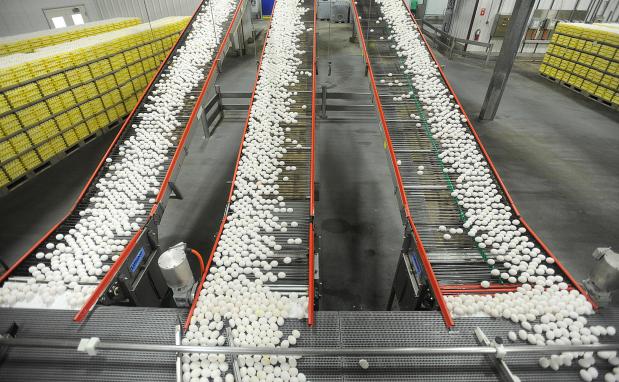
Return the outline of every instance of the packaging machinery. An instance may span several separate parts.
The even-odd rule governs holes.
[[[288,276],[268,285],[281,294],[296,293],[309,296],[307,319],[287,319],[281,329],[285,334],[297,329],[302,333],[295,347],[285,348],[257,348],[237,347],[228,339],[223,347],[183,346],[180,340],[198,300],[199,288],[191,308],[161,308],[155,303],[141,303],[124,290],[133,282],[118,278],[136,269],[148,283],[161,285],[160,277],[148,264],[154,264],[160,249],[157,242],[157,226],[168,198],[175,194],[174,180],[185,152],[184,143],[193,126],[208,119],[203,108],[206,98],[218,64],[225,54],[227,36],[233,32],[238,14],[248,4],[241,0],[229,21],[216,58],[208,66],[202,88],[188,108],[187,126],[166,168],[166,176],[160,179],[162,188],[143,225],[108,274],[98,282],[102,285],[77,315],[71,310],[24,308],[0,308],[0,379],[10,381],[28,380],[97,381],[123,380],[164,381],[181,380],[179,356],[183,353],[226,354],[231,365],[239,354],[278,354],[302,356],[297,365],[310,381],[541,381],[579,381],[577,365],[554,372],[537,367],[539,355],[571,351],[617,350],[617,343],[574,346],[534,346],[508,342],[506,332],[520,329],[517,323],[485,317],[452,318],[443,296],[455,294],[506,293],[516,290],[517,286],[490,278],[484,252],[467,235],[446,241],[438,232],[438,226],[460,227],[463,221],[462,211],[451,195],[455,179],[445,173],[437,156],[439,148],[428,129],[427,119],[390,43],[382,39],[389,31],[374,0],[351,1],[353,23],[367,70],[370,88],[387,151],[403,223],[404,238],[395,277],[392,300],[400,310],[381,312],[360,311],[352,312],[320,311],[317,292],[317,247],[314,223],[316,197],[314,155],[316,119],[316,66],[317,54],[316,1],[304,0],[302,5],[312,10],[304,15],[306,30],[298,42],[304,47],[299,70],[313,73],[288,90],[295,91],[293,110],[299,112],[298,123],[288,126],[301,147],[290,147],[283,161],[298,168],[288,181],[277,183],[293,212],[279,217],[300,223],[286,232],[272,233],[282,249],[269,261],[290,257],[293,262],[277,267]],[[16,282],[34,260],[31,255],[56,232],[65,232],[79,208],[87,208],[79,201],[70,213],[0,280]],[[520,215],[467,118],[467,125],[492,169],[494,182],[534,242],[549,256],[553,255]],[[203,286],[228,215],[235,184],[233,177],[223,218],[198,288]],[[414,95],[404,102],[392,103],[394,95],[402,93],[380,82],[386,76],[400,80]],[[619,323],[619,310],[607,307],[589,319],[590,323],[607,325]],[[138,307],[96,304],[104,299],[113,304],[115,292]],[[131,135],[131,118],[139,117],[139,105],[113,144]],[[585,292],[557,260],[557,268],[572,288]],[[301,237],[307,245],[290,247],[287,239]],[[101,162],[93,179],[105,171],[105,161]],[[418,165],[424,165],[424,177],[416,176]],[[243,147],[241,140],[236,161],[235,174]],[[420,116],[419,124],[411,122],[411,113]],[[480,281],[491,281],[490,288],[480,288]],[[250,118],[248,113],[243,132],[244,138]],[[164,64],[153,82],[166,70]],[[457,100],[444,75],[443,80]],[[106,156],[114,155],[114,144]],[[87,186],[81,197],[90,193]],[[277,19],[277,3],[273,16]],[[409,11],[403,2],[402,11]]]

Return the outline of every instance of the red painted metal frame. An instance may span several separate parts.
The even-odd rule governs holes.
[[[149,91],[151,86],[155,79],[159,74],[172,52],[176,47],[180,38],[188,27],[190,23],[188,24],[179,35],[178,39],[168,52],[165,58],[159,66],[158,70],[148,83],[138,101],[130,113],[121,127],[96,168],[78,196],[76,200],[65,216],[56,224],[40,239],[21,256],[5,273],[0,276],[0,283],[4,282],[15,269],[38,247],[71,215],[88,190],[90,186],[102,167],[105,163],[105,159],[109,156],[126,127],[144,98],[145,94]],[[196,10],[197,11],[202,4],[200,4]],[[140,232],[139,230],[136,237]]]
[[[154,216],[158,204],[163,197],[171,176],[175,169],[175,165],[181,153],[193,122],[195,119],[200,108],[199,106],[208,89],[212,77],[217,69],[217,63],[231,33],[236,18],[244,1],[240,0],[238,4],[226,33],[222,39],[216,55],[200,93],[196,101],[195,106],[185,126],[185,129],[182,135],[165,177],[160,187],[160,191],[150,212],[150,217]],[[121,266],[134,248],[138,237],[143,232],[141,228],[134,236],[122,252],[117,260],[99,283],[96,288],[86,302],[74,317],[74,321],[82,321],[88,314],[115,276]],[[178,45],[180,39],[192,23],[190,21],[179,37],[173,48],[160,66],[156,74],[150,81],[148,89],[163,68],[170,55]],[[140,100],[125,123],[125,124],[130,120],[142,101],[143,97],[148,93],[144,92]],[[191,19],[192,22],[196,14],[204,3],[202,1],[195,11]]]
[[[516,289],[522,285],[520,284],[505,284],[491,283],[488,288],[483,288],[478,284],[459,284],[441,285],[441,289],[445,295],[450,295],[468,293],[493,293],[514,292],[518,290]]]
[[[474,294],[492,294],[501,293],[516,292],[517,290],[522,284],[518,283],[514,284],[501,284],[493,283],[487,288],[483,288],[478,284],[460,284],[440,285],[444,295]],[[569,284],[567,290],[569,291],[577,289]]]
[[[311,140],[310,163],[310,215],[308,259],[308,318],[307,322],[309,326],[314,324],[314,244],[314,226],[315,204],[315,189],[314,185],[315,171],[315,129],[316,119],[315,106],[316,84],[316,54],[317,48],[316,33],[317,7],[316,0],[314,0],[313,34],[312,63],[312,79],[311,100],[312,104],[311,123]]]
[[[422,30],[417,23],[414,16],[405,1],[406,0],[402,0],[402,4],[408,12],[411,19],[415,25],[426,47],[438,69],[445,83],[453,96],[463,115],[465,115],[467,124],[493,173],[508,201],[510,206],[523,225],[539,244],[545,252],[555,260],[555,263],[570,281],[577,290],[586,297],[591,304],[597,309],[598,305],[584,289],[567,270],[563,264],[559,260],[549,249],[534,231],[530,227],[522,216],[506,187],[495,166],[487,152],[483,144],[457,96],[428,43]]]
[[[434,293],[446,326],[450,328],[454,326],[454,322],[448,309],[438,282],[422,242],[415,224],[411,216],[409,207],[398,165],[396,156],[393,147],[379,94],[376,85],[370,59],[369,59],[356,5],[355,0],[351,0],[351,6],[354,12],[354,17],[358,32],[357,34],[362,45],[363,54],[365,58],[368,69],[368,75],[371,85],[380,119],[388,146],[392,164],[394,170],[399,191],[405,211],[406,217],[411,227],[412,233],[414,237],[417,249],[427,274],[432,290]]]
[[[265,36],[261,55],[259,59],[254,85],[251,96],[244,128],[242,134],[241,141],[239,147],[235,166],[231,183],[227,204],[229,206],[232,201],[233,192],[240,159],[242,154],[243,146],[251,114],[251,109],[253,104],[256,86],[260,76],[260,71],[263,57],[270,33],[271,23],[269,23],[269,27]],[[189,327],[193,313],[197,304],[199,297],[204,285],[206,278],[209,273],[211,264],[227,219],[227,209],[223,217],[217,234],[207,263],[206,269],[200,281],[185,323],[184,326],[185,331]],[[276,11],[277,0],[275,0],[273,7],[273,13]]]

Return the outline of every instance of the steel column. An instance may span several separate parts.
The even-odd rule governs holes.
[[[507,34],[503,42],[499,56],[495,65],[494,71],[482,106],[479,118],[481,120],[493,120],[496,114],[499,105],[521,41],[528,24],[529,18],[534,7],[534,2],[523,0],[518,0],[515,5],[508,28]]]

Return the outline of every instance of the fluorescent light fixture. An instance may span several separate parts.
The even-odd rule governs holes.
[[[52,17],[52,23],[53,23],[55,28],[63,28],[67,26],[65,20],[63,16],[59,16],[57,17]]]
[[[72,18],[73,22],[75,25],[79,25],[84,24],[84,20],[81,14],[79,13],[75,14],[72,14]]]

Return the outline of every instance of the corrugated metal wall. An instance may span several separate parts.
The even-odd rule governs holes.
[[[153,20],[168,16],[177,15],[191,15],[199,3],[199,0],[94,0],[103,19],[124,16],[136,16],[142,18],[143,22],[149,19]]]
[[[500,50],[502,38],[490,38],[497,15],[510,15],[517,0],[478,0],[477,8],[475,9],[476,0],[457,0],[454,12],[454,18],[451,25],[450,34],[459,38],[463,38],[474,39],[475,31],[479,30],[479,41],[484,42],[492,42],[494,45],[493,50],[496,51]],[[583,11],[587,10],[591,3],[597,3],[602,2],[598,10],[598,14],[602,15],[606,21],[610,16],[613,21],[619,14],[613,16],[613,12],[619,13],[619,11],[614,11],[619,5],[619,0],[523,0],[526,1],[535,1],[535,5],[534,9],[547,10],[571,10],[575,9]],[[485,50],[485,48],[473,46],[469,45],[468,50]],[[474,9],[475,14],[471,25]]]

